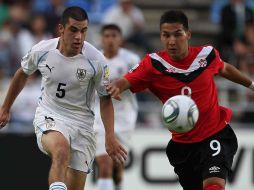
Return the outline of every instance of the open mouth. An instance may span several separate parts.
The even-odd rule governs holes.
[[[73,43],[73,47],[76,49],[80,48],[81,47],[81,43]]]
[[[75,45],[80,46],[82,44],[80,43],[76,42],[78,43],[72,43]]]

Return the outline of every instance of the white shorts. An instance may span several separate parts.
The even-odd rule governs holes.
[[[35,132],[37,137],[37,141],[39,149],[46,154],[47,154],[42,145],[41,140],[44,132],[52,130],[57,131],[64,135],[68,142],[70,146],[70,160],[69,167],[76,170],[82,171],[86,173],[90,173],[92,165],[94,160],[96,148],[96,143],[95,136],[94,132],[90,132],[84,129],[78,125],[63,118],[59,117],[59,115],[54,114],[47,111],[40,107],[38,107],[35,114],[35,118],[33,123],[35,128]]]
[[[97,141],[96,148],[96,156],[106,155],[107,154],[105,146],[105,133],[101,131],[97,131],[96,134],[96,143]],[[121,144],[126,150],[128,153],[130,149],[130,143],[132,131],[127,131],[119,133],[121,132],[115,133],[115,134],[117,138]]]

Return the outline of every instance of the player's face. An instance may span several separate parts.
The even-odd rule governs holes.
[[[188,42],[191,36],[191,35],[190,31],[186,31],[181,23],[165,23],[161,25],[160,32],[160,37],[163,44],[170,55],[174,60],[180,60],[184,58],[188,55]]]
[[[111,52],[116,53],[120,47],[122,42],[122,38],[120,33],[117,31],[112,29],[109,29],[105,30],[102,34],[101,38],[102,42],[102,47],[105,53],[106,52]]]
[[[59,26],[59,30],[61,35],[61,42],[63,43],[61,46],[61,52],[66,56],[74,56],[80,53],[85,39],[88,27],[88,20],[80,21],[74,20],[76,19],[69,18],[69,22],[64,26],[60,24]]]

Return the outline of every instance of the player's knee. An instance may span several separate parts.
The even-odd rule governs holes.
[[[68,149],[67,149],[64,147],[60,147],[56,149],[52,154],[52,162],[56,164],[63,165],[67,165],[69,161],[69,153]]]
[[[225,190],[224,186],[223,186],[219,184],[207,184],[204,188],[204,190]]]
[[[97,165],[99,170],[99,177],[104,178],[111,178],[112,176],[113,170],[113,166],[111,158],[108,156],[103,156],[105,155],[101,156],[100,156],[96,158]]]
[[[111,179],[113,171],[112,164],[111,164],[107,162],[100,162],[99,164],[98,162],[99,173],[99,177],[105,178],[109,178],[110,177]]]
[[[106,169],[106,168],[101,169],[103,168],[99,169],[99,177],[104,178],[111,178],[112,176],[112,169],[110,168]]]

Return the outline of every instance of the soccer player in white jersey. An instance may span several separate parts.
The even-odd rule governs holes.
[[[120,77],[138,64],[140,60],[139,56],[132,52],[126,49],[120,47],[122,42],[122,36],[120,28],[114,24],[107,24],[102,27],[101,32],[101,39],[103,51],[104,55],[108,61],[108,64],[110,72],[110,80],[112,80]],[[105,149],[105,133],[102,121],[101,122],[99,111],[99,106],[100,105],[96,104],[95,109],[95,123],[94,127],[96,132],[97,143],[96,154],[96,162],[98,166],[98,190],[113,190],[115,185],[115,190],[119,190],[120,189],[123,176],[124,166],[114,164]],[[128,150],[128,142],[130,141],[130,137],[136,124],[137,114],[137,101],[135,95],[130,92],[131,91],[127,91],[122,94],[122,101],[113,100],[114,109],[115,113],[115,133],[119,140],[126,148]]]
[[[120,164],[124,164],[127,156],[127,152],[114,136],[114,114],[112,101],[105,89],[105,83],[108,79],[108,70],[104,56],[100,52],[87,42],[84,42],[88,26],[88,18],[86,12],[82,9],[78,7],[69,7],[64,12],[59,27],[60,37],[53,39],[40,42],[31,49],[23,58],[21,62],[21,66],[15,74],[10,86],[3,104],[0,109],[0,128],[6,125],[10,117],[10,109],[15,99],[23,88],[29,75],[39,70],[42,76],[42,92],[35,115],[34,124],[38,145],[40,149],[51,157],[52,163],[49,173],[49,190],[56,190],[73,190],[83,190],[85,185],[86,174],[90,172],[90,167],[95,156],[95,136],[93,128],[94,116],[94,108],[95,89],[100,97],[101,116],[105,127],[106,145],[108,153],[114,161]]]

